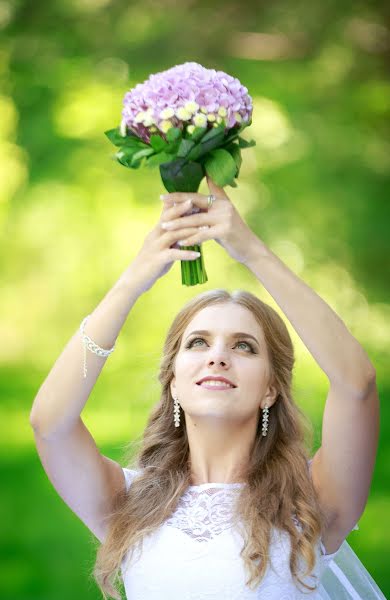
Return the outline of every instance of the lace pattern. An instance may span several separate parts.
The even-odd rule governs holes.
[[[222,489],[212,487],[199,490],[195,490],[191,485],[191,489],[187,489],[182,497],[176,510],[166,522],[166,525],[180,529],[185,533],[198,542],[207,542],[224,531],[230,529],[233,525],[231,517],[231,505],[236,499],[238,488]]]

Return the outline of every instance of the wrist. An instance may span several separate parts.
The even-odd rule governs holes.
[[[137,297],[141,295],[145,290],[145,276],[140,272],[135,264],[131,264],[122,274],[116,283],[114,287],[120,291],[124,291],[127,295],[131,295]]]
[[[265,258],[269,258],[272,254],[271,250],[269,249],[263,241],[258,238],[256,238],[249,246],[245,263],[248,268],[251,269],[257,264],[260,259]]]

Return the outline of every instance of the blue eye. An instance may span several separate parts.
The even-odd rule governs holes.
[[[194,342],[199,341],[205,341],[200,338],[196,338],[198,339],[195,339],[190,342],[188,347],[192,347],[194,344]]]
[[[186,345],[185,348],[189,348],[193,347],[194,343],[198,341],[206,341],[202,338],[198,338],[200,337],[190,340]],[[249,348],[250,352],[255,353],[252,345],[249,343],[245,341],[240,341],[235,345],[237,346],[240,344],[244,344]]]
[[[247,345],[245,346],[250,347],[250,345],[246,342],[238,342],[237,345],[242,344]]]

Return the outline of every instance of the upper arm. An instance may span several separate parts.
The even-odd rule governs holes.
[[[95,535],[100,541],[104,540],[106,529],[105,519],[110,511],[115,494],[125,488],[125,477],[121,466],[116,462],[101,454],[92,436],[80,418],[75,427],[68,432],[49,439],[40,436],[38,431],[34,430],[36,446],[42,465],[49,479],[60,496],[71,509]]]
[[[347,391],[331,384],[324,411],[321,446],[314,455],[311,466],[313,484],[320,504],[328,517],[329,525],[323,535],[323,540],[328,552],[335,551],[356,524],[363,512],[368,498],[375,463],[379,434],[379,400],[375,382],[371,381],[363,395],[348,395]]]

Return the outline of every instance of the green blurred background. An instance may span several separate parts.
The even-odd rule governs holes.
[[[388,72],[390,48],[389,11],[384,2],[218,1],[213,2],[145,0],[141,2],[105,0],[0,0],[0,180],[1,282],[0,309],[1,460],[2,474],[1,514],[2,534],[0,597],[5,600],[68,600],[101,598],[100,592],[89,576],[95,556],[95,538],[57,495],[44,472],[35,449],[29,414],[35,395],[59,354],[86,314],[93,310],[138,252],[144,238],[160,217],[162,185],[158,171],[128,170],[112,159],[114,150],[103,131],[119,125],[124,93],[151,74],[190,60],[232,74],[247,86],[254,103],[253,123],[243,137],[256,139],[257,146],[242,151],[243,163],[237,188],[226,191],[255,233],[332,306],[367,351],[376,368],[381,402],[381,434],[376,466],[366,510],[348,541],[386,595],[390,596],[389,553],[390,378],[387,352],[390,340],[389,261],[390,86]],[[109,358],[82,415],[103,454],[121,462],[125,445],[141,436],[150,409],[159,398],[157,370],[164,338],[173,317],[187,299],[204,290],[218,287],[247,289],[278,309],[272,298],[248,270],[231,259],[213,240],[203,244],[208,283],[191,289],[181,285],[179,262],[137,301],[119,337],[114,357]],[[285,318],[296,347],[295,398],[312,419],[316,432],[315,452],[320,443],[321,419],[327,392],[327,379]],[[199,192],[208,193],[203,181]]]

